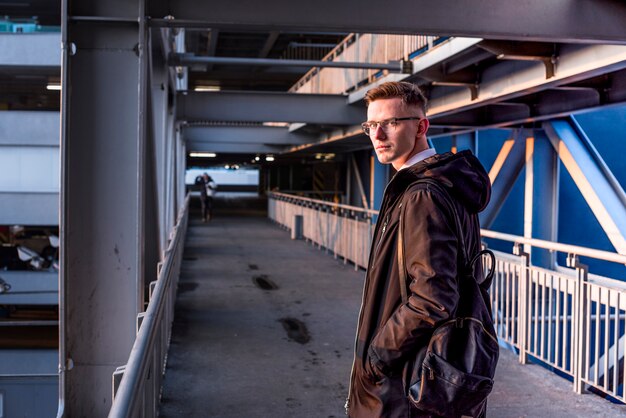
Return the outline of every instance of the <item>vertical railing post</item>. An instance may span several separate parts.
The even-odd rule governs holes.
[[[567,259],[567,266],[576,270],[577,282],[577,292],[573,308],[574,320],[573,328],[574,330],[574,340],[572,343],[574,347],[574,357],[571,361],[573,365],[573,388],[576,393],[582,394],[584,389],[584,378],[587,366],[586,362],[587,338],[587,320],[590,316],[588,304],[587,290],[588,274],[588,266],[579,262],[579,257],[575,254],[568,254]]]
[[[112,376],[112,397],[114,400],[124,374],[125,369],[126,365],[118,367],[117,367]]]
[[[517,317],[518,329],[519,361],[522,365],[527,363],[527,349],[529,342],[529,328],[530,315],[529,308],[530,304],[529,297],[529,270],[530,258],[528,253],[524,252],[523,248],[523,244],[515,243],[513,249],[513,254],[520,257],[520,273],[518,283],[518,295],[517,299],[518,309]]]
[[[303,238],[303,216],[301,215],[294,214],[293,217],[293,227],[291,231],[291,239],[294,240],[299,240]]]

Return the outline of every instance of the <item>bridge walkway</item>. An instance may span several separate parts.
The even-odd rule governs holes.
[[[350,372],[355,327],[359,309],[364,272],[303,241],[291,241],[288,233],[264,217],[263,203],[253,199],[243,202],[249,209],[241,209],[241,202],[222,198],[217,203],[222,207],[211,222],[203,224],[193,212],[190,219],[176,305],[176,315],[164,384],[160,416],[168,418],[179,417],[293,417],[338,418],[344,416],[343,408]],[[594,395],[575,395],[571,383],[535,365],[519,365],[516,355],[503,349],[498,367],[496,383],[489,405],[488,417],[611,417],[626,416],[626,407],[612,404]]]

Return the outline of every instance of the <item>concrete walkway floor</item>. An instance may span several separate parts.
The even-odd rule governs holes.
[[[336,418],[345,416],[343,408],[350,374],[355,327],[359,309],[364,273],[305,242],[289,240],[289,233],[262,216],[257,205],[256,216],[245,216],[246,212],[229,210],[231,216],[219,211],[210,223],[200,223],[198,214],[191,215],[176,305],[176,315],[164,384],[160,417],[173,417],[295,417]],[[494,391],[489,402],[488,417],[611,417],[626,416],[626,407],[612,404],[594,395],[575,395],[569,382],[535,365],[520,365],[513,353],[502,350]]]

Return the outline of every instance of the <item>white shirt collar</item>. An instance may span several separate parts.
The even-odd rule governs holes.
[[[434,148],[428,148],[414,155],[405,162],[405,164],[399,169],[401,170],[411,166],[419,162],[436,154],[436,152]]]

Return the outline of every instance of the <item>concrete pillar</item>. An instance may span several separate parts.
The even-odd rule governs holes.
[[[153,163],[146,164],[146,155],[151,151],[146,144],[147,85],[146,73],[147,67],[146,30],[143,3],[97,2],[70,4],[63,14],[64,50],[62,131],[61,262],[60,308],[62,325],[60,357],[62,377],[61,394],[66,416],[105,417],[112,405],[111,378],[116,368],[126,363],[135,337],[136,315],[143,310],[144,290],[144,271],[147,263],[146,252],[153,252],[145,242],[147,224],[153,224],[154,214],[147,215],[146,204],[154,205],[154,193],[146,185],[155,181],[148,172],[153,170]],[[80,17],[67,24],[74,15]]]

